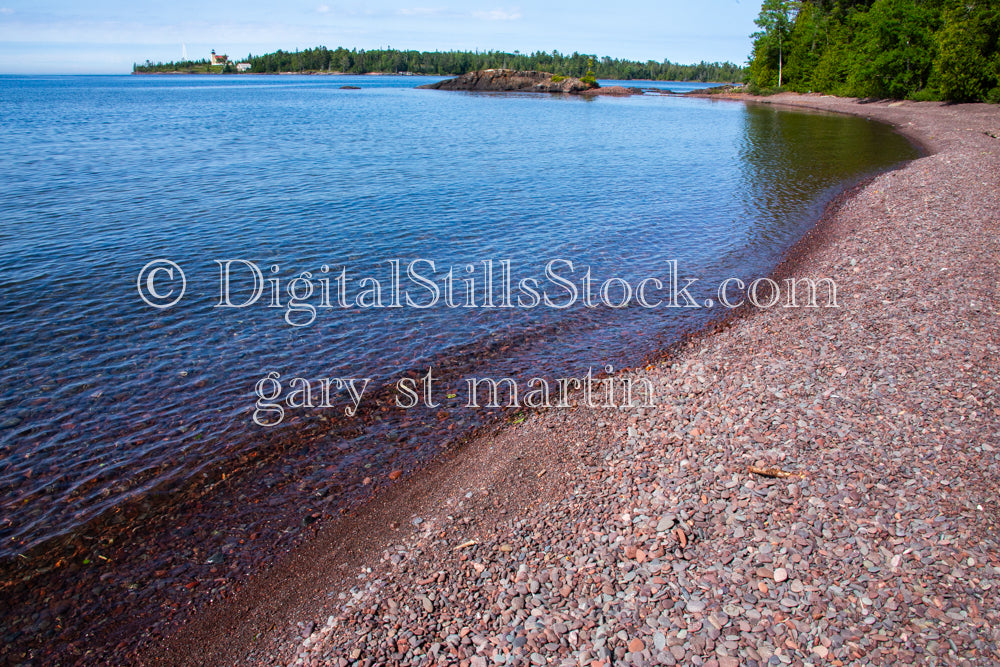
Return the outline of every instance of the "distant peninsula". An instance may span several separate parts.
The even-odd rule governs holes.
[[[732,63],[706,62],[688,65],[674,63],[668,60],[643,62],[578,53],[564,54],[555,50],[529,53],[494,51],[423,51],[388,49],[371,50],[338,48],[332,50],[323,46],[304,50],[284,51],[234,58],[214,53],[202,59],[163,63],[147,61],[133,65],[133,74],[212,74],[223,75],[274,74],[387,74],[443,76],[458,76],[478,71],[502,69],[545,72],[557,76],[584,78],[590,70],[597,79],[720,82],[743,82],[745,74],[744,69]]]

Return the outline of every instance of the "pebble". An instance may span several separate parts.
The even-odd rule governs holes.
[[[705,602],[701,600],[689,600],[686,606],[687,611],[691,613],[699,613],[704,611],[707,606]]]

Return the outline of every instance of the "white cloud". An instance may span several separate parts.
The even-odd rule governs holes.
[[[330,11],[330,7],[328,5],[322,4],[316,8],[316,12],[322,14],[328,13]]]
[[[429,16],[443,13],[446,9],[444,8],[413,7],[415,8],[405,8],[399,9],[397,13],[404,16]]]
[[[523,18],[520,10],[516,8],[512,10],[496,9],[485,11],[474,12],[473,16],[480,19],[494,21],[511,21]]]
[[[14,10],[10,8],[6,7],[0,7],[0,14],[6,15],[10,15],[14,13]]]

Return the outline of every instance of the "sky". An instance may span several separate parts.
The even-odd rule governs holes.
[[[238,59],[247,55],[320,46],[373,49],[458,50],[546,51],[577,52],[637,60],[665,60],[685,64],[703,61],[731,61],[742,65],[747,59],[760,3],[755,0],[637,0],[621,6],[615,0],[524,2],[505,0],[271,0],[168,0],[157,2],[130,0],[0,0],[0,74],[128,74],[135,63],[207,58],[212,49]]]

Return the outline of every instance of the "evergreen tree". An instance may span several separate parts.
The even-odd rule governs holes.
[[[934,59],[935,44],[933,38],[936,18],[933,12],[915,0],[876,0],[868,13],[856,15],[862,17],[862,24],[855,40],[855,50],[859,57],[850,80],[851,87],[860,96],[885,97],[901,99],[924,89],[929,79]]]
[[[784,85],[791,89],[855,96],[1000,102],[1000,2],[996,0],[805,0],[795,3],[784,0],[764,0],[757,23],[763,30],[754,34],[754,44],[747,72],[748,81],[755,90]]]
[[[938,58],[935,67],[935,72],[943,97],[960,102],[986,100],[996,103],[1000,101],[1000,7],[994,2],[980,0],[958,3],[944,13],[944,25],[937,37]]]
[[[777,86],[781,88],[783,81],[784,48],[799,4],[788,0],[764,0],[760,13],[754,23],[763,30],[755,35],[754,60],[765,59],[767,63],[761,63],[761,74],[764,75],[775,68],[773,60],[776,56],[777,80]],[[753,66],[751,68],[753,76]]]

